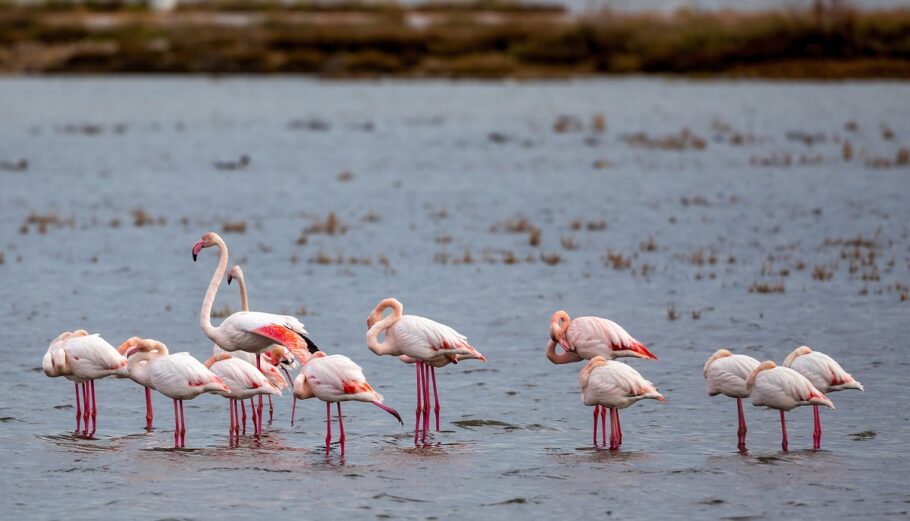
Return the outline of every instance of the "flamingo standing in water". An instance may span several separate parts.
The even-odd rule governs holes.
[[[783,366],[788,367],[798,372],[807,378],[815,388],[824,393],[828,393],[848,389],[857,389],[864,392],[864,386],[843,369],[838,362],[826,354],[813,350],[807,346],[800,346],[785,358]],[[818,405],[813,405],[814,422],[813,443],[813,449],[820,449],[822,432],[820,416]]]
[[[131,365],[131,372],[138,374],[138,378],[149,382],[155,390],[172,399],[174,403],[175,427],[175,447],[185,447],[186,426],[183,405],[184,400],[190,400],[204,393],[213,393],[227,395],[231,392],[221,379],[188,353],[183,352],[170,355],[165,344],[151,339],[142,339],[127,350],[125,354]]]
[[[219,262],[208,287],[200,313],[200,325],[207,337],[224,350],[228,352],[243,351],[257,354],[257,368],[261,368],[261,353],[277,343],[287,348],[301,362],[320,349],[307,337],[307,332],[301,322],[292,316],[246,311],[236,312],[225,318],[217,328],[211,324],[211,310],[221,279],[224,275],[228,264],[228,250],[224,240],[216,233],[209,231],[192,248],[194,262],[202,249],[217,246],[220,252]],[[261,415],[258,416],[259,424],[256,430],[261,431]]]
[[[704,367],[704,374],[708,396],[714,396],[721,394],[736,399],[738,412],[738,448],[744,451],[746,446],[745,441],[747,429],[743,411],[742,398],[749,398],[749,392],[746,386],[746,380],[759,364],[757,360],[749,356],[734,354],[726,349],[719,349],[708,359]]]
[[[287,382],[278,370],[279,363],[275,359],[282,360],[273,354],[276,350],[287,352],[283,347],[277,344],[273,344],[268,351],[261,353],[267,360],[260,360],[259,367],[269,382],[280,390],[288,388],[289,384],[292,380],[289,374]],[[240,291],[242,311],[249,311],[248,296],[243,271],[239,265],[234,265],[227,275],[227,282],[229,286],[236,278]],[[243,351],[234,351],[231,355],[256,367],[257,363],[255,354]],[[269,410],[270,423],[273,419],[273,406],[271,394],[267,394]],[[243,400],[240,404],[243,414],[243,429],[245,434],[246,420],[246,410]],[[217,355],[225,351],[216,344],[213,344],[213,354]],[[258,414],[262,415],[262,395],[259,395],[259,407]],[[294,362],[293,356],[289,355],[288,366]],[[282,369],[287,373],[287,369],[282,365]]]
[[[229,406],[230,424],[229,431],[232,437],[240,434],[237,402],[250,398],[254,425],[257,425],[257,412],[252,403],[252,397],[264,394],[270,395],[274,394],[281,395],[280,389],[270,383],[263,373],[247,362],[237,358],[226,352],[222,352],[211,357],[203,365],[220,378],[231,392],[225,395],[229,400]],[[256,431],[257,436],[262,432]]]
[[[602,436],[604,445],[606,445],[606,409],[610,408],[610,422],[611,428],[609,450],[617,450],[621,444],[622,435],[618,410],[627,407],[640,400],[647,399],[654,399],[662,402],[666,401],[653,384],[631,367],[618,361],[609,361],[604,357],[599,355],[592,358],[579,374],[582,401],[585,405],[594,406],[594,428],[593,441],[596,448],[597,441],[598,407],[601,411],[603,431]]]
[[[344,355],[336,355],[327,356],[322,352],[318,352],[311,358],[303,362],[301,370],[294,383],[294,398],[305,399],[315,397],[325,402],[327,412],[325,447],[326,453],[330,451],[331,435],[331,403],[336,402],[340,434],[339,440],[343,456],[345,451],[345,436],[341,408],[341,401],[358,401],[371,403],[392,415],[403,425],[401,417],[395,409],[384,405],[382,395],[375,391],[366,380],[361,367]]]
[[[371,351],[378,355],[407,356],[403,361],[415,360],[417,383],[417,405],[416,410],[415,441],[417,441],[422,416],[423,420],[422,440],[425,440],[429,426],[429,383],[432,378],[435,403],[436,428],[438,432],[440,409],[434,369],[467,358],[473,358],[486,361],[485,357],[467,342],[467,338],[448,326],[423,317],[411,315],[403,315],[403,305],[395,298],[387,298],[379,302],[367,319],[368,331],[366,337],[367,345]],[[391,309],[393,313],[383,318],[384,309]],[[378,339],[379,335],[384,333],[385,337],[381,343]]]
[[[764,361],[750,374],[746,383],[753,406],[764,406],[779,410],[782,433],[782,451],[788,451],[788,439],[785,420],[785,412],[799,406],[812,405],[824,405],[834,410],[834,404],[804,376],[791,368],[778,366],[772,361]]]
[[[76,401],[76,434],[80,429],[80,414],[84,423],[83,436],[91,436],[96,432],[97,422],[97,404],[94,384],[94,380],[111,376],[128,377],[127,360],[112,346],[97,334],[89,335],[84,329],[60,334],[50,345],[42,361],[42,367],[46,375],[52,377],[64,376],[75,383]],[[84,411],[80,410],[80,384]]]
[[[588,316],[571,319],[566,311],[560,310],[552,315],[550,329],[550,341],[547,347],[547,357],[553,364],[562,364],[594,359],[597,355],[609,359],[621,357],[634,357],[648,359],[658,359],[645,346],[630,335],[619,325],[605,318]],[[563,349],[564,353],[556,353],[555,348],[557,344]]]

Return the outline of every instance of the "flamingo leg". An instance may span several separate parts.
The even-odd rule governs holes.
[[[151,430],[153,427],[153,410],[151,390],[149,387],[145,387],[145,395],[147,412],[146,417],[146,430]]]
[[[422,441],[426,440],[428,429],[429,431],[430,415],[429,379],[430,373],[430,365],[425,363],[423,368],[424,372],[423,378],[424,388],[424,398],[423,411],[424,421],[423,426]]]
[[[272,399],[271,395],[268,395],[269,413],[269,421],[270,425],[273,420],[273,406]]]
[[[240,420],[239,403],[238,405],[239,400],[233,399],[233,405],[234,417],[235,421],[233,435],[238,438],[240,434]]]
[[[261,434],[262,428],[263,398],[261,394],[258,397],[258,413],[257,434]],[[261,355],[257,353],[256,361],[257,363],[257,370],[261,371]]]
[[[254,435],[258,436],[260,434],[259,429],[259,425],[258,418],[257,409],[254,398],[250,398],[251,411],[253,428],[254,428]]]
[[[331,435],[331,404],[328,402],[326,402],[326,413],[327,411],[326,427],[325,450],[327,455],[330,451]]]
[[[181,424],[181,447],[185,447],[186,433],[186,423],[184,411],[184,401],[180,400]]]
[[[175,429],[174,433],[175,447],[177,449],[180,445],[180,425],[179,418],[178,399],[173,399],[174,407]]]
[[[607,408],[601,405],[600,407],[601,413],[601,431],[602,445],[607,447],[607,440],[606,435],[607,429],[606,425],[607,417]]]
[[[234,418],[233,399],[229,399],[229,437],[233,437],[234,423]]]
[[[88,381],[82,383],[83,405],[83,430],[82,432],[83,436],[88,436],[89,423],[90,411],[90,401],[89,396]]]
[[[80,389],[78,383],[74,383],[75,388],[76,402],[76,427],[75,432],[77,436],[80,431],[81,423],[81,418],[82,412],[80,402]]]
[[[240,410],[241,408],[242,414],[242,434],[246,434],[247,417],[245,401],[243,400],[239,400]]]
[[[296,408],[297,399],[295,395],[292,404],[292,411],[290,424],[293,428],[294,424],[294,420]]]
[[[96,416],[97,418],[97,407],[94,380],[89,380],[91,396],[92,407],[91,414],[92,425],[91,429],[90,436],[93,436],[96,431],[97,423]]]
[[[345,451],[345,434],[343,424],[343,420],[341,410],[341,406],[340,402],[337,402],[337,409],[339,425],[340,435],[339,440],[341,448],[341,455],[344,455]]]
[[[616,433],[614,409],[610,407],[610,428],[611,428],[609,449],[614,450],[618,448],[616,441]]]
[[[417,383],[417,402],[415,416],[415,427],[414,442],[417,443],[418,439],[418,434],[420,427],[422,408],[422,373],[423,371],[422,366],[423,362],[418,360],[415,364]]]
[[[617,448],[621,447],[622,443],[622,433],[620,420],[619,413],[619,408],[614,409],[614,413],[616,421],[617,437]]]
[[[432,384],[434,396],[436,428],[436,432],[439,432],[440,428],[440,405],[438,395],[435,373],[435,367],[431,366],[429,368],[432,380]]]
[[[822,430],[820,417],[820,413],[818,405],[813,405],[814,411],[815,430],[814,431],[814,449],[821,449],[821,442]]]
[[[782,434],[782,449],[785,453],[788,451],[788,439],[785,420],[785,412],[782,410],[780,410],[780,415]]]
[[[738,419],[739,425],[737,433],[738,433],[738,448],[742,450],[745,448],[746,444],[745,442],[747,430],[743,409],[742,400],[741,398],[737,398]]]
[[[598,416],[600,416],[600,405],[595,405],[594,408],[594,447],[597,448],[597,424]]]

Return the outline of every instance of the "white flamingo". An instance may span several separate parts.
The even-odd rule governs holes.
[[[225,351],[211,357],[203,365],[220,378],[229,389],[231,393],[223,395],[229,399],[229,406],[230,424],[229,431],[232,437],[240,434],[237,402],[242,402],[255,396],[281,394],[280,390],[267,379],[264,374],[246,361],[234,357]],[[256,425],[256,410],[251,403],[254,425]],[[256,431],[257,436],[262,432]]]
[[[704,377],[706,381],[707,392],[710,397],[720,394],[736,399],[738,414],[738,449],[745,450],[746,445],[745,441],[747,430],[742,404],[742,400],[749,397],[749,392],[746,386],[746,382],[749,376],[760,363],[750,356],[735,354],[726,349],[718,349],[706,362],[704,368]]]
[[[863,385],[843,369],[838,362],[826,354],[813,350],[807,346],[800,346],[785,358],[783,366],[791,368],[804,376],[821,392],[827,393],[849,389],[864,391]],[[820,449],[821,445],[822,428],[818,406],[814,404],[813,408],[814,422],[813,443],[815,449]]]
[[[386,298],[380,302],[367,318],[368,331],[366,337],[367,345],[371,351],[378,355],[407,356],[403,361],[415,360],[417,383],[417,405],[416,409],[415,442],[417,441],[422,417],[423,421],[422,439],[425,440],[429,426],[429,384],[432,379],[435,402],[436,430],[439,430],[440,408],[434,368],[470,358],[486,361],[485,357],[467,342],[467,338],[448,326],[423,317],[412,315],[403,315],[403,305],[395,298]],[[391,309],[392,313],[383,318],[383,312],[387,309]],[[378,338],[381,333],[385,335],[381,343]]]
[[[812,405],[824,405],[834,410],[834,405],[822,392],[815,388],[807,378],[798,372],[788,367],[779,367],[772,361],[764,361],[751,373],[747,380],[747,386],[753,406],[764,406],[779,410],[782,433],[782,451],[788,451],[788,439],[785,420],[785,412],[799,406]]]
[[[547,347],[547,357],[553,364],[562,364],[594,359],[597,355],[609,360],[621,357],[634,357],[648,359],[658,359],[645,345],[634,338],[615,322],[599,317],[587,316],[571,319],[567,312],[560,310],[552,315],[550,329],[550,341]],[[564,353],[556,353],[555,348],[557,344],[563,349]]]

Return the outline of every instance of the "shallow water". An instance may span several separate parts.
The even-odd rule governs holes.
[[[689,82],[643,79],[534,83],[337,83],[290,79],[67,79],[0,80],[0,161],[29,160],[26,172],[0,171],[0,287],[3,375],[0,385],[0,455],[4,460],[0,507],[8,518],[187,519],[434,517],[598,516],[686,519],[696,515],[735,519],[905,517],[910,506],[908,452],[910,409],[902,396],[910,328],[910,301],[900,301],[910,281],[910,169],[867,166],[910,144],[909,88],[902,83],[812,84]],[[224,233],[234,261],[243,262],[254,310],[297,313],[323,350],[350,355],[405,419],[404,427],[368,403],[345,405],[346,458],[324,452],[324,407],[316,400],[298,404],[298,424],[289,427],[290,396],[276,400],[275,420],[261,440],[244,437],[239,448],[228,447],[226,400],[208,395],[186,403],[187,450],[173,450],[171,403],[156,396],[156,430],[144,433],[143,392],[129,380],[98,381],[99,431],[95,440],[74,438],[71,382],[44,377],[39,363],[49,341],[61,331],[84,327],[117,344],[131,335],[152,337],[204,359],[212,349],[198,327],[198,309],[217,256],[207,249],[194,265],[189,249],[204,231],[221,231],[225,221],[245,221],[245,233]],[[749,454],[735,452],[735,402],[705,395],[701,365],[719,345],[777,362],[802,342],[827,352],[866,385],[866,392],[835,393],[836,411],[823,411],[824,451],[811,451],[811,409],[790,412],[791,453],[780,453],[777,412],[747,407]],[[619,454],[590,448],[591,409],[581,405],[576,376],[582,365],[552,366],[544,357],[549,315],[562,307],[573,315],[597,314],[618,321],[661,359],[629,362],[664,391],[669,403],[643,402],[623,411],[624,447]],[[467,362],[438,371],[444,428],[426,448],[412,444],[414,368],[370,353],[364,345],[365,316],[381,297],[396,295],[410,312],[436,318],[460,330],[490,359],[488,364]],[[705,141],[705,147],[680,151],[633,145],[623,135],[645,131],[650,141],[686,128]],[[344,233],[298,236],[332,210],[347,228]],[[541,231],[541,244],[532,247],[527,233],[507,233],[503,221],[522,216]],[[215,308],[240,308],[236,288],[223,285]],[[236,160],[243,153],[253,160],[245,171],[219,171],[213,163]],[[579,119],[581,131],[556,133],[552,125],[561,114]],[[784,284],[785,293],[749,292],[752,283]],[[589,122],[595,112],[605,115],[606,131],[598,134]],[[59,217],[42,231],[30,213]],[[850,140],[855,157],[844,162],[842,140]]]

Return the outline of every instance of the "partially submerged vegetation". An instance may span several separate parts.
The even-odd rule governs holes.
[[[840,6],[816,9],[741,13],[680,11],[672,14],[603,12],[571,14],[558,7],[497,2],[403,6],[395,4],[333,4],[258,2],[195,3],[170,13],[153,13],[113,2],[65,3],[24,6],[0,2],[0,72],[305,73],[336,77],[386,76],[499,77],[551,77],[568,75],[645,73],[748,76],[785,78],[910,77],[910,10],[862,11]],[[653,138],[645,135],[629,137],[644,146],[699,147],[701,137],[686,135]],[[596,129],[606,129],[606,120],[596,117],[590,123]],[[564,121],[559,126],[568,131],[582,122]]]

